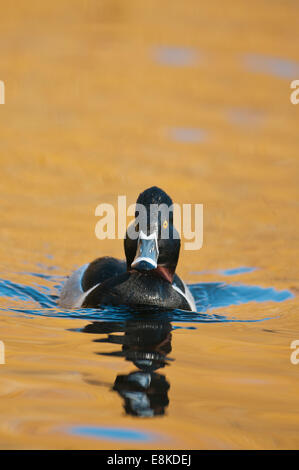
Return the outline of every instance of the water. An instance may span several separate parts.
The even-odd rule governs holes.
[[[93,335],[93,341],[99,348],[95,353],[100,356],[122,358],[132,364],[135,369],[127,374],[117,374],[111,389],[119,395],[123,402],[123,408],[126,414],[136,417],[151,418],[165,415],[170,404],[169,395],[170,383],[166,376],[158,371],[170,365],[175,359],[170,354],[172,350],[172,332],[181,329],[195,329],[197,324],[237,322],[246,323],[268,320],[263,314],[257,319],[230,317],[217,313],[217,309],[245,303],[282,302],[294,297],[290,291],[239,284],[228,284],[224,282],[208,282],[189,285],[197,306],[197,313],[178,310],[166,311],[145,307],[138,310],[123,306],[118,307],[106,306],[99,309],[83,309],[69,310],[57,308],[56,304],[64,277],[35,272],[21,274],[28,284],[20,284],[3,279],[0,280],[0,296],[2,300],[1,310],[7,310],[28,316],[39,316],[63,318],[73,318],[89,320],[83,328],[73,328],[69,331]],[[70,434],[107,440],[126,441],[146,441],[154,439],[151,434],[132,429],[77,425],[66,429]],[[222,270],[223,274],[233,275],[253,271],[243,267],[232,270]],[[28,285],[31,278],[39,278],[47,282],[47,286],[34,284]],[[100,349],[103,344],[118,346],[116,350],[109,352]],[[12,299],[19,303],[18,307],[5,306],[5,299]],[[26,308],[26,302],[37,306]]]
[[[244,58],[244,63],[247,68],[253,72],[258,73],[262,73],[272,75],[279,78],[286,79],[294,80],[298,76],[299,72],[299,62],[292,61],[285,58],[275,57],[268,56],[260,54],[247,54]]]
[[[248,130],[253,129],[261,129],[262,125],[264,124],[265,116],[264,114],[253,109],[239,108],[235,108],[228,110],[227,115],[229,121],[234,125],[239,126],[243,128]]]
[[[223,270],[219,270],[218,272],[223,275],[231,276],[232,275],[238,275],[240,274],[252,272],[256,270],[258,268],[250,267],[245,267],[245,266],[243,267],[235,268]]]
[[[128,442],[149,442],[155,440],[162,437],[157,435],[138,431],[126,428],[120,428],[88,426],[79,426],[81,425],[71,427],[70,430],[66,430],[66,432],[70,432],[70,434],[101,439],[119,442],[119,441]]]
[[[174,128],[169,131],[170,136],[173,140],[178,142],[193,143],[201,142],[205,140],[207,134],[204,130],[200,129],[190,128],[183,128],[177,127],[179,128]]]
[[[80,2],[73,9],[66,0],[55,2],[26,0],[26,8],[14,8],[13,3],[3,2],[0,16],[2,75],[7,90],[6,103],[0,107],[1,183],[0,278],[0,340],[5,344],[5,364],[0,363],[0,447],[4,449],[161,449],[299,449],[298,366],[291,362],[291,343],[299,338],[298,233],[298,107],[290,103],[290,82],[298,78],[298,2],[244,2],[213,2],[149,2],[112,0]],[[133,204],[138,193],[154,183],[169,192],[175,203],[204,203],[204,242],[202,250],[190,252],[181,250],[178,272],[189,283],[197,299],[198,312],[134,312],[127,308],[70,311],[57,308],[56,302],[61,283],[74,267],[104,255],[123,257],[121,240],[97,240],[94,234],[96,205],[114,202],[121,193]]]
[[[199,53],[194,49],[186,47],[164,46],[157,46],[154,50],[154,56],[156,61],[160,64],[166,65],[168,66],[183,67],[195,65],[199,62]]]

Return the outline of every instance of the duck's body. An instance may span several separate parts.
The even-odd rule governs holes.
[[[184,282],[175,274],[172,284],[156,275],[148,273],[142,273],[135,271],[128,272],[126,266],[126,262],[110,257],[103,257],[81,267],[70,276],[64,285],[60,294],[59,305],[64,308],[96,308],[103,304],[118,305],[143,306],[152,306],[170,309],[178,308],[179,309],[196,311],[196,307],[192,294]]]
[[[110,257],[99,258],[75,271],[68,279],[62,289],[59,301],[59,305],[64,308],[96,308],[106,304],[115,305],[144,306],[156,307],[166,309],[179,309],[196,311],[194,299],[189,289],[174,271],[178,260],[179,245],[174,237],[166,240],[153,235],[153,229],[149,228],[147,236],[141,231],[137,240],[129,239],[128,233],[125,242],[126,262]],[[152,195],[152,199],[165,194],[161,189],[151,188],[138,197]],[[156,233],[160,233],[161,228],[155,226]]]

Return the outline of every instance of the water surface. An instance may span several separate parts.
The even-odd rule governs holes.
[[[0,20],[1,73],[7,89],[6,104],[0,107],[1,184],[0,275],[0,339],[5,345],[5,364],[0,364],[0,447],[6,449],[131,449],[135,448],[198,449],[298,449],[298,365],[291,364],[291,342],[299,338],[298,295],[298,176],[298,106],[290,104],[290,81],[298,78],[298,2],[237,2],[200,2],[93,0],[71,4],[68,0],[38,2],[26,0],[26,8],[16,8],[12,2],[2,2]],[[204,204],[204,242],[201,250],[190,252],[181,249],[178,272],[196,295],[198,312],[136,312],[126,308],[74,311],[58,309],[56,301],[62,281],[74,268],[103,255],[123,257],[122,240],[98,240],[95,236],[95,207],[102,202],[115,204],[118,195],[125,195],[132,204],[140,192],[152,184],[166,189],[176,203]]]
[[[113,384],[106,385],[109,389],[117,393],[123,401],[123,408],[126,414],[134,417],[151,418],[166,415],[170,404],[169,395],[170,383],[166,375],[159,372],[175,360],[174,355],[169,356],[172,351],[172,333],[179,329],[196,329],[200,324],[237,322],[244,323],[267,321],[267,317],[262,314],[257,318],[252,319],[236,315],[232,317],[217,313],[218,308],[247,303],[282,302],[294,297],[290,291],[239,284],[229,284],[222,282],[208,282],[189,285],[197,307],[197,312],[189,312],[178,310],[166,310],[144,307],[135,308],[123,306],[115,307],[107,306],[97,309],[78,309],[70,310],[58,308],[57,302],[62,284],[66,278],[60,275],[31,272],[22,274],[23,279],[28,282],[22,285],[5,279],[0,279],[0,297],[2,301],[1,309],[29,316],[40,316],[91,320],[82,328],[73,328],[69,331],[92,334],[93,342],[100,346],[95,355],[116,358],[122,358],[135,368],[126,374],[117,374]],[[72,426],[66,430],[69,434],[105,440],[146,442],[156,439],[151,434],[131,429],[86,425]],[[223,270],[222,273],[232,275],[252,271],[243,267],[232,270]],[[119,347],[109,352],[100,349],[103,343]],[[20,307],[5,305],[5,301],[11,299],[18,303]],[[47,282],[47,286],[31,282],[34,278],[38,278]],[[26,302],[31,305],[33,301],[35,307],[26,308]],[[190,322],[193,326],[189,327]]]

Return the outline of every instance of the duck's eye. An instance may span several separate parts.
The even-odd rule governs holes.
[[[168,223],[167,220],[164,220],[163,224],[163,228],[166,229],[168,227]]]

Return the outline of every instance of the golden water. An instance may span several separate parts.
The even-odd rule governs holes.
[[[244,266],[259,267],[253,272],[234,277],[231,281],[298,292],[298,197],[298,135],[299,107],[290,103],[290,82],[299,77],[256,70],[248,64],[247,53],[299,62],[297,2],[289,0],[183,2],[176,0],[141,2],[137,0],[44,1],[30,0],[1,4],[0,27],[0,79],[5,82],[6,105],[0,105],[1,187],[1,220],[0,239],[1,277],[22,284],[28,282],[23,272],[47,272],[46,265],[62,276],[100,255],[123,256],[121,240],[96,240],[94,208],[101,202],[116,203],[117,195],[127,194],[128,203],[133,203],[140,191],[154,184],[164,188],[176,202],[204,203],[204,245],[200,251],[182,251],[178,271],[188,283],[227,280],[214,273],[194,274],[199,271],[213,271]],[[121,396],[111,391],[116,375],[130,373],[134,366],[120,357],[102,356],[95,353],[117,351],[120,347],[91,341],[98,337],[72,330],[86,326],[86,320],[15,314],[8,310],[0,313],[0,338],[6,345],[6,364],[0,366],[0,448],[209,448],[299,448],[298,366],[290,364],[291,342],[299,338],[298,297],[281,303],[250,303],[216,311],[240,319],[273,318],[257,323],[194,324],[195,330],[179,329],[172,332],[172,364],[162,371],[170,385],[167,415],[144,420],[125,415]],[[118,427],[160,434],[153,442],[118,442],[69,435],[64,427],[79,424]],[[192,142],[176,139],[174,128],[202,129],[205,138]],[[187,48],[181,64],[163,62],[163,47]],[[1,299],[4,308],[8,299]]]

